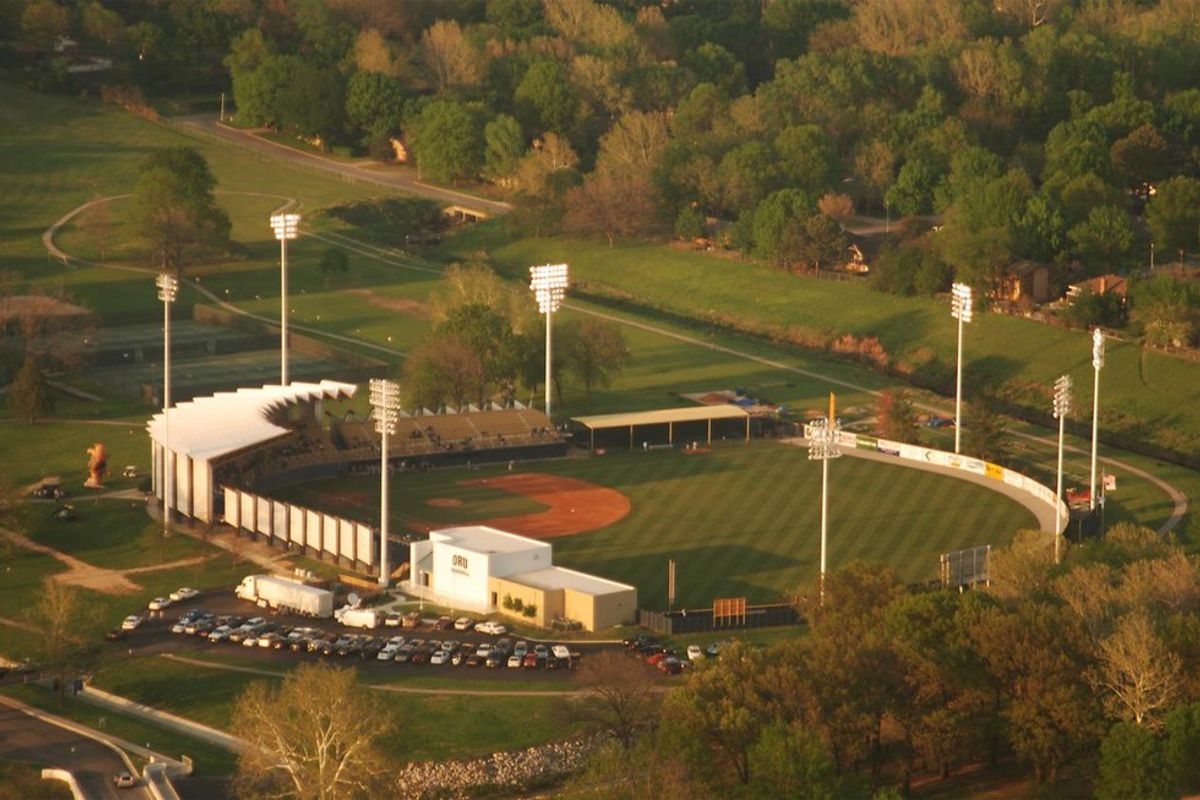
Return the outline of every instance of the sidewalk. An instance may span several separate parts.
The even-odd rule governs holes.
[[[208,726],[86,685],[79,697],[86,702],[121,713],[139,717],[161,726],[234,752],[240,752],[248,746],[245,741]]]

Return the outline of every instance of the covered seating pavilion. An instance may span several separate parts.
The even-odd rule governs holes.
[[[572,423],[588,429],[590,448],[596,450],[596,432],[628,428],[628,445],[633,450],[637,438],[636,433],[639,428],[643,429],[643,436],[657,432],[659,438],[665,425],[666,444],[674,446],[677,435],[683,433],[684,440],[696,438],[692,432],[703,430],[706,443],[711,445],[713,438],[713,422],[734,421],[739,429],[738,433],[748,441],[750,437],[750,416],[745,409],[730,404],[723,404],[577,417],[572,418]]]

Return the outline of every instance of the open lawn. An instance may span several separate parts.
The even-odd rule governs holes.
[[[26,527],[35,541],[99,567],[122,569],[155,565],[192,557],[206,552],[203,545],[189,536],[179,535],[163,538],[160,524],[155,522],[146,514],[143,500],[102,499],[73,502],[79,516],[75,521],[66,522],[53,519],[54,504],[32,504],[26,507]]]
[[[635,299],[638,305],[703,321],[729,321],[763,330],[805,329],[826,337],[844,334],[878,337],[893,364],[920,361],[922,355],[934,354],[945,367],[954,368],[956,328],[946,303],[874,292],[859,282],[842,282],[792,275],[769,267],[649,244],[610,246],[598,241],[563,238],[513,239],[498,222],[469,228],[448,242],[448,251],[459,258],[486,251],[494,265],[512,277],[524,276],[528,264],[570,262],[573,281],[580,289],[615,298]],[[964,381],[967,387],[1004,384],[1006,393],[1033,407],[1048,406],[1053,379],[1066,372],[1075,378],[1077,408],[1091,408],[1090,338],[1087,334],[994,314],[979,314],[966,332]],[[1133,344],[1110,341],[1102,387],[1102,411],[1108,427],[1132,432],[1141,425],[1154,429],[1153,441],[1189,454],[1200,450],[1200,365],[1138,348]]]
[[[720,445],[709,454],[687,455],[673,450],[521,464],[520,470],[572,477],[617,489],[631,499],[631,513],[603,530],[554,539],[556,563],[637,585],[642,608],[666,607],[666,561],[677,560],[679,604],[703,608],[716,596],[747,596],[751,602],[770,602],[814,579],[819,570],[820,466],[808,460],[807,450],[774,442]],[[831,569],[857,559],[888,563],[907,582],[935,578],[938,553],[981,544],[1005,545],[1016,530],[1036,525],[1032,515],[1014,502],[983,487],[924,472],[845,457],[831,464],[829,559]],[[470,471],[450,469],[423,474],[405,474],[391,482],[395,524],[418,527],[479,521],[506,514],[537,512],[537,503],[483,487],[458,485],[463,480],[508,474],[501,466]],[[372,478],[340,482],[324,481],[293,489],[293,496],[343,512],[364,514],[376,491]],[[463,504],[452,507],[427,505],[429,498],[458,499]],[[351,492],[353,507],[337,503],[338,492]]]
[[[0,476],[14,487],[24,487],[48,476],[59,476],[72,501],[108,491],[135,488],[139,480],[121,478],[124,465],[137,466],[142,473],[148,472],[150,455],[149,444],[143,424],[114,424],[56,421],[44,421],[31,426],[22,421],[1,421],[0,426]],[[89,457],[86,451],[96,443],[103,444],[108,454],[109,477],[101,490],[87,489],[82,485],[88,476]]]

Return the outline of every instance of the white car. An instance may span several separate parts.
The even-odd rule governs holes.
[[[507,663],[507,668],[521,668],[523,661],[523,656],[519,656],[515,654],[508,656]]]
[[[220,625],[208,635],[208,640],[212,643],[219,643],[227,640],[232,632],[232,629],[227,625]]]
[[[566,645],[556,644],[551,647],[551,652],[554,657],[562,661],[567,661],[572,657],[569,649]]]
[[[475,654],[477,657],[486,659],[491,654],[492,648],[491,644],[487,643],[481,643],[477,648]]]
[[[393,660],[395,655],[399,649],[398,645],[389,644],[379,651],[376,657],[378,661],[389,661]]]
[[[474,630],[478,632],[499,636],[507,633],[507,627],[501,624],[490,620],[486,620],[476,624]]]
[[[689,660],[693,662],[704,660],[706,657],[701,647],[695,643],[687,647],[686,654]]]
[[[243,647],[257,647],[259,642],[259,636],[256,634],[250,633],[243,638],[241,643]]]
[[[443,665],[449,662],[450,655],[449,651],[443,649],[439,649],[430,656],[429,664],[434,665]]]
[[[468,617],[460,617],[454,623],[455,630],[462,631],[471,630],[475,624],[474,620]]]
[[[121,630],[131,631],[134,630],[140,626],[144,620],[143,617],[136,615],[130,615],[125,618],[121,624]]]
[[[170,593],[169,597],[172,602],[179,602],[195,598],[199,594],[198,590],[187,587],[182,587]]]
[[[155,597],[148,605],[148,609],[152,611],[160,611],[169,607],[172,603],[170,599],[163,597]]]

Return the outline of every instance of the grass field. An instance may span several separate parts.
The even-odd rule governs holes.
[[[831,334],[877,337],[895,363],[912,358],[926,348],[948,365],[955,363],[956,329],[946,304],[922,298],[909,298],[874,292],[861,283],[832,281],[792,275],[768,267],[646,244],[628,244],[611,248],[597,241],[562,238],[513,239],[498,222],[472,227],[448,242],[448,248],[457,258],[486,251],[493,263],[511,276],[522,275],[529,264],[570,261],[573,279],[581,288],[616,297],[635,298],[640,305],[701,320],[719,318],[780,330],[793,326]],[[967,387],[1004,384],[1012,395],[1037,406],[1040,393],[1047,396],[1054,379],[1065,372],[1075,377],[1079,408],[1090,407],[1091,392],[1090,339],[1086,333],[1064,330],[1001,315],[979,314],[967,333],[965,379]],[[1111,341],[1103,377],[1103,412],[1107,426],[1132,430],[1139,425],[1155,429],[1155,440],[1184,452],[1200,451],[1200,365],[1152,352],[1142,352],[1136,345]]]
[[[577,478],[617,489],[630,498],[633,509],[624,519],[600,531],[554,539],[555,563],[637,585],[641,608],[666,607],[666,559],[678,562],[679,605],[707,606],[714,596],[746,596],[753,602],[770,602],[814,579],[819,569],[819,518],[820,470],[803,449],[774,442],[758,442],[747,445],[726,444],[707,455],[686,456],[678,452],[620,454],[525,464],[521,469]],[[938,553],[979,544],[1005,545],[1016,530],[1037,525],[1030,513],[1010,500],[985,488],[932,474],[845,457],[831,464],[829,563],[831,569],[857,559],[888,563],[908,582],[935,578]],[[500,492],[457,485],[460,480],[508,473],[497,467],[471,471],[451,469],[425,474],[407,474],[392,482],[391,506],[399,523],[457,524],[505,514],[537,512],[538,504]],[[292,497],[338,509],[337,493],[351,492],[359,504],[350,510],[366,516],[375,495],[375,482],[369,478],[292,487]],[[462,500],[460,507],[432,507],[424,502],[432,497]]]

